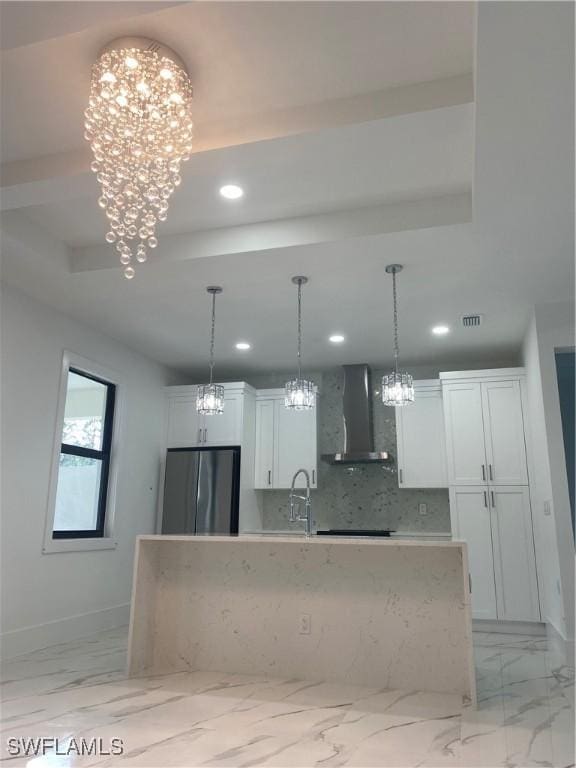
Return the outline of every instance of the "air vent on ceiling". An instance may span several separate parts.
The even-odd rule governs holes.
[[[479,314],[473,314],[467,315],[462,316],[462,325],[465,327],[476,327],[480,326],[482,322],[483,316]]]

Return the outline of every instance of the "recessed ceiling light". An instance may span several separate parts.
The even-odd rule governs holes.
[[[240,186],[233,184],[228,184],[221,187],[219,191],[221,196],[227,199],[233,200],[241,198],[244,194],[244,190]]]
[[[345,336],[340,334],[334,334],[329,337],[329,341],[332,343],[337,344],[343,343],[345,340]]]
[[[234,346],[239,350],[243,351],[250,350],[251,348],[251,344],[247,342],[239,342]]]
[[[444,325],[437,325],[432,328],[432,334],[440,336],[445,335],[449,333],[450,332],[450,328],[448,326]]]

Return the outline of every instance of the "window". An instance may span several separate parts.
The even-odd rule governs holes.
[[[64,410],[52,529],[52,539],[102,538],[105,534],[105,520],[108,493],[116,385],[74,367],[69,367],[67,373]]]

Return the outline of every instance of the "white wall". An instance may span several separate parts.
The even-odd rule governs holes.
[[[572,531],[555,361],[555,350],[574,347],[574,306],[566,302],[536,306],[523,343],[523,361],[527,376],[527,420],[530,431],[533,460],[531,488],[536,551],[543,616],[566,640],[574,641],[574,541]]]
[[[135,535],[154,530],[163,413],[162,388],[166,382],[166,370],[113,340],[29,298],[4,285],[1,296],[2,365],[2,518],[1,557],[2,643],[5,656],[82,635],[127,621]],[[119,546],[110,550],[42,554],[59,382],[64,348],[118,372],[125,384],[125,393],[114,534]]]

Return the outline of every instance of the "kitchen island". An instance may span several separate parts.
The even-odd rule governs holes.
[[[187,670],[209,670],[400,689],[459,693],[473,702],[475,695],[467,553],[464,542],[285,536],[148,536],[138,538],[134,575],[129,644],[129,675],[137,676]]]

